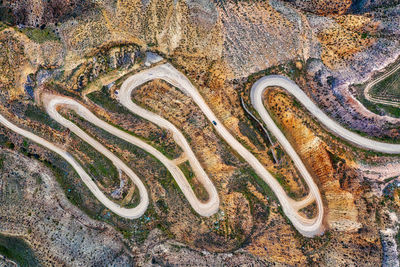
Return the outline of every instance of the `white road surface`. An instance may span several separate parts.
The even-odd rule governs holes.
[[[295,161],[297,166],[303,175],[310,189],[310,193],[306,198],[301,201],[296,201],[288,197],[282,186],[277,181],[266,169],[253,154],[249,152],[245,147],[234,138],[213,113],[197,90],[186,77],[169,64],[163,64],[136,74],[128,78],[121,87],[118,96],[120,103],[134,113],[172,132],[175,140],[179,143],[185,152],[192,166],[197,166],[198,162],[190,147],[179,130],[169,122],[156,114],[144,109],[132,102],[131,96],[133,89],[149,81],[156,79],[161,79],[180,89],[184,93],[191,97],[210,121],[214,122],[214,126],[219,135],[249,163],[260,177],[269,185],[276,195],[280,202],[283,210],[286,215],[299,232],[306,236],[313,236],[322,232],[323,207],[321,197],[318,188],[293,149],[295,156],[291,154]],[[298,210],[310,204],[315,199],[319,210],[317,217],[312,219],[305,218],[298,213]],[[296,155],[298,160],[296,161]]]
[[[186,178],[174,161],[169,159],[156,149],[143,141],[99,119],[85,107],[73,99],[56,95],[45,95],[43,98],[47,111],[52,118],[70,130],[98,151],[111,160],[118,170],[123,171],[129,177],[139,190],[140,198],[139,204],[133,208],[123,208],[106,197],[97,186],[93,180],[73,157],[67,152],[59,147],[36,135],[13,124],[4,117],[0,115],[0,123],[15,132],[55,152],[65,159],[76,171],[86,185],[99,201],[113,212],[124,218],[133,219],[138,218],[143,215],[147,208],[149,203],[148,193],[142,182],[139,178],[128,166],[96,140],[87,134],[76,125],[59,114],[57,110],[57,106],[64,106],[73,110],[82,117],[98,127],[132,144],[141,148],[155,157],[168,169],[194,210],[202,216],[210,216],[217,212],[219,208],[219,198],[216,189],[207,176],[199,181],[206,181],[204,186],[208,193],[209,197],[208,202],[201,202],[196,196]]]
[[[391,154],[400,154],[400,144],[394,144],[376,141],[359,135],[345,128],[330,118],[320,109],[312,101],[294,82],[284,76],[274,75],[269,75],[258,80],[253,86],[251,94],[251,100],[253,105],[263,119],[267,119],[266,110],[263,111],[262,100],[262,93],[265,87],[278,86],[283,88],[291,94],[322,124],[331,132],[347,141],[352,143],[362,148],[379,152]],[[272,122],[268,121],[267,126]]]
[[[46,105],[47,111],[52,118],[64,126],[68,128],[78,136],[112,161],[115,166],[127,174],[135,185],[139,188],[140,197],[141,201],[137,207],[130,209],[115,208],[115,206],[108,207],[113,211],[123,217],[128,218],[137,218],[141,216],[147,208],[149,200],[146,189],[141,181],[129,167],[97,141],[73,123],[62,116],[57,111],[57,107],[61,105],[70,108],[83,118],[100,128],[132,144],[141,148],[155,157],[168,169],[194,210],[202,216],[210,216],[217,212],[219,208],[219,199],[217,191],[215,187],[206,175],[198,178],[208,192],[209,198],[206,202],[201,202],[196,196],[186,178],[178,166],[159,151],[150,145],[140,139],[109,124],[96,117],[91,111],[76,101],[66,97],[51,95],[45,95],[43,101]],[[108,203],[109,200],[103,194],[95,196],[103,203]]]
[[[123,208],[118,205],[110,200],[104,195],[86,172],[74,158],[67,152],[59,147],[36,135],[17,126],[9,121],[4,117],[0,114],[0,123],[11,130],[41,145],[49,149],[58,154],[68,162],[76,171],[86,185],[89,189],[95,196],[98,199],[108,208],[118,215],[128,218],[137,218],[144,213],[148,205],[148,199],[147,195],[146,190],[141,182],[137,184],[141,192],[141,200],[139,205],[133,209],[129,209]],[[137,177],[128,171],[128,175],[131,177]]]
[[[218,211],[219,205],[219,199],[216,189],[202,167],[182,133],[171,123],[158,115],[144,109],[132,102],[131,96],[133,89],[149,81],[156,79],[161,79],[180,89],[186,94],[190,96],[214,126],[219,135],[245,160],[249,163],[256,172],[270,187],[274,192],[281,204],[283,211],[298,231],[305,236],[311,237],[321,233],[324,229],[322,225],[324,210],[319,190],[303,163],[284,135],[276,125],[263,105],[263,92],[272,86],[278,86],[284,88],[306,107],[326,128],[344,139],[361,147],[379,152],[396,154],[400,152],[400,145],[380,142],[363,137],[346,129],[334,121],[321,111],[295,83],[282,76],[272,75],[261,78],[253,86],[251,90],[251,102],[269,130],[274,135],[293,161],[310,189],[309,196],[297,202],[289,197],[278,182],[266,169],[257,158],[239,143],[217,118],[196,89],[186,77],[169,64],[163,64],[131,76],[122,85],[118,95],[120,103],[134,113],[172,132],[174,139],[183,150],[196,176],[208,192],[209,198],[207,202],[199,201],[181,170],[177,166],[176,161],[166,158],[161,152],[139,139],[99,119],[85,107],[73,99],[57,95],[44,95],[44,101],[47,111],[51,117],[69,129],[112,161],[117,168],[127,174],[139,190],[140,202],[135,208],[128,209],[120,206],[109,199],[103,194],[85,171],[71,155],[59,147],[34,134],[15,125],[0,115],[0,123],[6,127],[43,146],[55,152],[61,156],[74,168],[93,194],[109,209],[120,216],[133,219],[139,217],[146,211],[149,201],[146,189],[142,182],[130,168],[101,144],[73,123],[60,115],[57,110],[57,106],[65,106],[72,109],[85,119],[108,132],[138,147],[155,156],[170,172],[195,211],[203,216],[210,216]],[[309,219],[300,215],[298,211],[302,208],[314,202],[318,205],[318,214],[315,218]]]

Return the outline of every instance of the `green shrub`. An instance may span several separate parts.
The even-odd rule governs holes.
[[[22,31],[28,38],[38,43],[43,43],[47,41],[55,41],[59,40],[59,39],[55,33],[53,33],[51,29],[47,28],[42,29],[36,28],[26,28],[22,29]]]
[[[34,253],[25,241],[19,238],[4,235],[0,234],[0,254],[12,260],[17,262],[21,266],[39,266],[39,264],[34,254]]]

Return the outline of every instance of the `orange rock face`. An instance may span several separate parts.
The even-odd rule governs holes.
[[[319,185],[326,202],[326,221],[329,227],[337,230],[346,231],[354,231],[360,227],[358,220],[358,212],[354,202],[354,198],[353,194],[341,188],[337,174],[331,162],[331,158],[329,154],[329,148],[323,140],[308,126],[311,122],[309,117],[299,110],[298,106],[293,105],[287,95],[276,91],[267,93],[266,103],[273,113],[289,139],[302,159],[303,158],[308,168],[312,173],[315,180]]]

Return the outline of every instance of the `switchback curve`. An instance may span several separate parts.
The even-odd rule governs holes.
[[[143,71],[128,78],[122,85],[118,93],[118,98],[121,104],[127,108],[132,112],[172,132],[174,137],[177,142],[182,141],[181,145],[188,157],[192,166],[196,164],[197,159],[191,150],[189,145],[183,137],[182,133],[173,125],[168,121],[158,115],[139,106],[133,102],[131,96],[133,89],[149,81],[156,79],[161,79],[176,87],[192,98],[208,119],[214,126],[219,135],[250,164],[256,172],[272,189],[281,203],[283,211],[298,231],[306,236],[313,236],[322,232],[322,227],[323,209],[321,197],[318,188],[315,184],[310,176],[305,177],[306,182],[311,190],[309,195],[304,199],[300,201],[295,201],[288,196],[282,187],[277,181],[266,169],[253,154],[249,152],[246,148],[234,138],[218,119],[206,103],[198,91],[187,78],[170,64],[163,64]],[[319,211],[317,217],[312,219],[305,218],[299,214],[298,210],[310,204],[313,200],[317,201]]]

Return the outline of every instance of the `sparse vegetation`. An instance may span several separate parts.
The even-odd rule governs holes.
[[[110,96],[110,92],[106,86],[103,86],[101,90],[100,91],[96,91],[89,94],[87,96],[90,100],[104,108],[112,112],[121,113],[119,114],[131,113],[116,101],[111,98]]]
[[[247,137],[248,137],[251,142],[256,146],[258,150],[263,150],[265,149],[265,145],[261,142],[259,140],[257,135],[254,131],[250,126],[250,125],[243,121],[239,121],[239,129],[242,134]]]
[[[27,243],[23,240],[17,237],[8,236],[6,235],[0,234],[0,254],[3,255],[7,258],[16,262],[23,267],[29,267],[40,266],[38,261],[34,253]]]
[[[6,28],[6,24],[13,25],[15,21],[14,18],[13,13],[12,15],[12,10],[6,7],[2,6],[0,1],[0,32],[2,29],[2,27]]]
[[[372,87],[370,93],[374,96],[380,99],[387,99],[392,101],[396,101],[396,100],[400,103],[400,69],[395,72],[383,80],[376,84]],[[393,106],[393,113],[394,111],[399,118],[400,116],[400,108],[394,108]]]
[[[20,30],[29,38],[35,42],[39,43],[43,43],[47,41],[56,41],[60,39],[58,37],[51,29],[47,28],[42,28],[44,29],[38,28],[24,28]]]
[[[148,139],[134,133],[125,129],[119,125],[111,122],[107,122],[115,127],[145,141],[149,143],[158,150],[166,156],[167,158],[172,159],[178,157],[176,149],[173,145],[167,145],[163,142],[163,138],[167,136],[167,132],[163,129],[159,129],[164,133],[160,135],[151,131],[148,135]],[[111,112],[121,114],[125,114],[139,120],[144,120],[129,111],[121,105],[116,101],[112,99],[109,95],[108,89],[104,86],[101,91],[93,92],[87,95],[90,100]]]
[[[190,183],[191,181],[194,177],[195,176],[194,172],[193,172],[191,167],[189,161],[185,161],[185,162],[179,165],[179,167],[185,176],[188,180]]]
[[[373,103],[369,101],[365,98],[363,93],[364,87],[363,85],[353,85],[356,89],[357,93],[357,98],[363,105],[365,107],[369,110],[376,114],[382,115],[386,115],[391,116],[396,118],[400,118],[400,108],[392,106],[379,103]],[[393,142],[393,140],[389,139],[387,140]]]
[[[63,127],[57,122],[50,117],[45,111],[41,109],[36,105],[29,103],[26,108],[25,115],[26,117],[30,119],[38,122],[47,125],[56,130],[63,130]]]
[[[107,187],[117,186],[120,181],[118,171],[111,161],[88,144],[83,141],[79,143],[79,151],[83,152],[88,159],[90,159],[90,162],[83,162],[83,166],[88,172],[91,177],[99,182],[102,186]],[[71,135],[75,135],[72,132]],[[75,137],[78,139],[80,137]]]
[[[304,215],[305,215],[305,217],[310,219],[315,217],[318,213],[318,209],[316,204],[315,202],[299,210],[300,213]]]
[[[182,162],[184,155],[170,133],[126,110],[110,94],[125,78],[111,84],[103,75],[114,71],[143,69],[143,64],[138,64],[144,57],[146,49],[154,51],[162,50],[166,61],[170,60],[192,81],[221,122],[272,173],[289,195],[306,192],[292,162],[273,137],[269,142],[260,127],[242,114],[237,93],[249,72],[288,60],[297,54],[305,58],[322,54],[323,63],[307,65],[300,60],[277,66],[248,78],[250,84],[265,74],[282,74],[292,78],[326,110],[335,109],[335,86],[341,82],[325,65],[340,67],[349,62],[355,63],[345,69],[351,77],[367,75],[373,59],[379,59],[395,50],[392,25],[397,26],[396,8],[387,12],[386,5],[353,13],[351,1],[290,0],[286,1],[244,0],[214,0],[215,4],[204,1],[62,1],[22,1],[0,0],[0,6],[10,3],[19,26],[1,32],[0,59],[5,59],[0,72],[1,98],[5,115],[15,112],[10,120],[52,142],[64,145],[85,167],[94,179],[115,179],[108,185],[117,186],[119,174],[111,162],[49,117],[44,110],[38,108],[20,85],[25,83],[27,73],[50,74],[50,82],[39,89],[79,99],[101,119],[155,147],[169,158]],[[306,238],[294,230],[270,188],[226,142],[188,97],[173,88],[163,91],[156,82],[154,88],[147,86],[137,100],[163,116],[181,130],[204,168],[217,188],[220,199],[220,210],[214,216],[202,217],[195,213],[170,174],[153,156],[97,128],[88,121],[72,118],[78,125],[128,165],[142,180],[149,192],[150,204],[144,215],[136,220],[124,219],[112,213],[97,200],[72,168],[61,157],[0,126],[0,145],[41,161],[53,172],[67,198],[96,221],[88,221],[76,208],[72,209],[58,188],[49,193],[46,189],[51,177],[36,175],[15,176],[13,187],[8,188],[16,198],[23,199],[28,193],[42,198],[31,198],[33,202],[56,208],[38,212],[23,203],[14,206],[24,232],[28,234],[33,247],[41,252],[40,256],[62,265],[212,265],[269,264],[297,266],[325,265],[330,262],[339,262],[343,265],[379,265],[382,259],[382,247],[379,240],[379,230],[387,226],[386,207],[369,206],[359,201],[363,197],[381,199],[375,192],[381,185],[372,187],[354,161],[358,158],[376,159],[380,154],[356,148],[326,132],[296,101],[284,103],[279,107],[293,106],[292,112],[301,120],[282,128],[285,134],[305,137],[315,133],[316,138],[290,140],[319,186],[324,203],[324,226],[330,230],[320,237]],[[367,133],[373,123],[352,112],[345,117],[346,99],[333,115],[341,122],[366,122],[355,126]],[[99,189],[109,195],[115,192],[115,202],[129,208],[136,206],[139,200],[137,191],[122,192],[108,187]],[[202,188],[187,161],[179,166],[198,197]],[[389,210],[398,213],[398,189],[392,198],[385,197],[383,202],[393,203]],[[44,25],[55,25],[64,43],[52,44],[46,40],[57,40],[57,35]],[[6,205],[8,211],[0,216],[5,226],[14,227],[16,222],[4,220],[14,210]],[[377,40],[377,54],[369,57],[363,52]],[[55,60],[61,65],[46,65],[48,54],[61,56]],[[399,110],[382,109],[378,104],[375,108],[382,114],[400,114]],[[301,211],[310,219],[317,210],[311,205]],[[85,234],[102,237],[100,241],[89,244]],[[4,174],[0,186],[0,201],[8,178]],[[8,168],[15,165],[0,157],[0,167]],[[64,262],[60,252],[73,255],[72,262]],[[93,89],[99,90],[102,83],[109,86],[88,95],[91,102],[83,97]],[[0,21],[4,19],[11,12],[0,8]],[[121,49],[127,41],[138,43],[127,50]],[[109,237],[112,242],[110,250],[104,243]],[[65,245],[49,249],[56,241]],[[0,22],[0,31],[11,24]],[[58,46],[63,53],[54,53],[53,46]],[[132,264],[125,264],[124,260],[133,256]],[[33,44],[20,31],[42,46]],[[67,221],[74,231],[65,231]],[[13,159],[25,158],[13,152]],[[87,264],[77,264],[81,258],[87,260]],[[123,234],[117,236],[110,226]],[[39,51],[38,56],[25,53]],[[387,156],[374,162],[385,162]],[[18,183],[28,182],[19,189]],[[326,77],[329,85],[323,89]],[[120,47],[114,46],[114,42],[121,42]],[[365,4],[353,1],[358,7]],[[376,137],[381,135],[377,126]],[[375,22],[379,27],[376,34]]]
[[[1,31],[6,28],[7,28],[7,25],[0,21],[0,31]],[[0,12],[1,12],[1,11],[0,10]]]
[[[199,182],[198,182],[192,169],[190,165],[189,161],[185,161],[185,162],[177,166],[181,169],[181,170],[187,179],[192,188],[196,195],[200,200],[206,201],[208,198],[208,194],[203,185]]]
[[[257,175],[253,169],[249,168],[244,168],[239,170],[241,174],[245,176],[262,194],[268,198],[278,201],[275,195],[269,186],[265,183],[263,179],[262,179]]]

